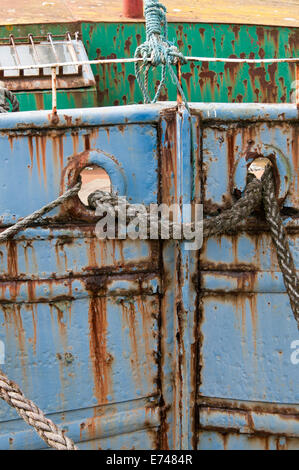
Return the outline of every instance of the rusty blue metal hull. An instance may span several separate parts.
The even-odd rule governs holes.
[[[5,344],[5,360],[2,369],[83,449],[208,449],[299,448],[299,366],[291,361],[291,344],[299,337],[268,230],[260,214],[244,222],[243,232],[207,240],[200,251],[187,251],[183,242],[167,241],[97,240],[93,215],[77,200],[50,213],[44,222],[20,232],[14,239],[0,246],[0,340]],[[64,191],[81,169],[90,164],[102,166],[110,175],[113,186],[134,203],[203,203],[205,216],[212,216],[231,205],[245,186],[248,152],[269,152],[283,177],[277,183],[295,262],[299,267],[298,220],[298,112],[295,105],[221,104],[195,104],[191,105],[194,130],[195,162],[191,160],[190,123],[187,113],[177,108],[175,103],[58,111],[59,121],[54,125],[46,111],[15,113],[0,116],[0,222],[3,229],[55,198]],[[0,408],[0,449],[40,449],[45,445],[3,402]]]

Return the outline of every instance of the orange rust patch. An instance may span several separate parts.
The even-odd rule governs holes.
[[[111,369],[111,361],[106,359],[110,358],[107,352],[107,325],[108,327],[107,317],[106,298],[102,297],[94,297],[90,299],[89,316],[90,353],[94,377],[94,391],[99,404],[107,403],[107,396],[111,390],[111,379],[110,375]]]
[[[6,242],[7,248],[7,272],[8,276],[15,277],[18,275],[18,261],[17,244],[14,240],[10,240]]]
[[[163,170],[161,173],[162,183],[161,187],[163,192],[162,199],[164,203],[169,204],[177,203],[177,154],[176,143],[177,139],[176,134],[176,123],[173,112],[171,115],[166,117],[166,123],[167,125],[165,133],[165,142],[162,148],[162,154]],[[170,188],[174,188],[174,196],[170,196]]]
[[[65,136],[61,135],[58,137],[59,147],[59,156],[60,166],[62,170],[64,168],[64,164],[63,160],[64,156],[64,145],[63,141],[64,137]]]
[[[40,159],[40,154],[39,141],[39,137],[37,136],[35,136],[36,152],[36,161],[37,165],[38,173],[39,180],[41,180],[41,176]]]
[[[137,340],[137,327],[135,305],[131,302],[126,302],[122,301],[121,305],[123,320],[123,324],[129,326],[129,337],[131,345],[132,353],[131,363],[132,369],[137,373],[132,376],[137,378],[136,385],[140,386],[141,382],[140,366],[139,359],[138,343],[141,339]]]
[[[41,142],[41,146],[42,162],[43,175],[44,181],[44,185],[46,189],[47,186],[47,180],[46,161],[46,151],[47,137],[45,136],[41,136],[40,138]]]
[[[75,156],[78,152],[79,144],[79,136],[77,132],[73,132],[71,135],[73,143],[73,153]]]

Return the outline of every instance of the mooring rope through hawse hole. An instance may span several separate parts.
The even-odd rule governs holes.
[[[279,264],[281,270],[293,313],[299,329],[299,285],[295,266],[275,193],[275,186],[271,164],[268,164],[260,181],[254,175],[246,186],[243,196],[229,209],[214,217],[203,220],[202,231],[205,238],[230,232],[241,227],[244,222],[252,213],[263,204],[265,215],[276,250]],[[263,62],[295,61],[299,59],[273,59],[259,60],[247,59],[187,58],[168,39],[166,9],[164,5],[155,0],[145,0],[146,41],[137,48],[134,59],[87,61],[79,64],[90,63],[135,62],[136,77],[143,94],[145,103],[155,103],[158,99],[165,81],[167,70],[176,87],[190,116],[191,112],[185,95],[179,79],[174,71],[173,66],[186,63],[187,60],[197,60],[258,63]],[[34,428],[42,439],[51,447],[60,450],[77,450],[75,444],[30,400],[25,397],[19,386],[10,380],[5,373],[0,370],[0,398],[16,410],[19,415],[26,423]],[[6,242],[19,232],[41,221],[41,217],[52,210],[78,194],[82,183],[78,183],[73,187],[53,201],[0,233],[0,243]],[[94,210],[98,205],[109,206],[116,209],[118,202],[118,195],[97,191],[88,197],[89,206]],[[1,88],[0,93],[0,113],[8,112],[11,104],[13,112],[20,110],[17,98],[8,90]],[[157,89],[152,99],[149,89],[149,68],[161,66],[161,78]],[[163,221],[158,221],[158,228],[159,238],[164,230]],[[193,156],[193,126],[191,120],[191,152]],[[170,224],[171,233],[170,238],[174,238],[174,225]],[[128,210],[131,205],[125,201]],[[146,216],[150,222],[149,211]],[[24,69],[33,67],[28,65]],[[129,216],[126,223],[130,222]]]

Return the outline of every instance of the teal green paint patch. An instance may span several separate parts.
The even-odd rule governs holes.
[[[190,101],[221,102],[289,102],[292,83],[295,79],[295,64],[269,64],[259,65],[191,62],[182,67],[183,85]],[[257,58],[294,57],[299,55],[299,34],[296,28],[217,24],[185,24],[170,23],[169,28],[169,37],[185,55],[204,57],[228,57]],[[90,59],[132,57],[136,48],[145,38],[144,25],[140,23],[120,24],[99,24],[82,23],[82,36]],[[136,83],[133,64],[94,65],[93,71],[97,77],[98,105],[138,103],[142,101],[142,95]],[[176,89],[168,77],[166,87],[160,98],[162,100],[176,100]],[[150,75],[150,81],[157,87],[159,78],[159,70]]]
[[[291,101],[291,93],[295,78],[295,64],[236,64],[192,62],[182,66],[182,83],[189,101],[198,102],[256,102],[283,103]],[[293,28],[246,25],[169,23],[169,39],[173,41],[186,56],[258,58],[295,57],[299,55],[299,28]],[[143,23],[75,23],[7,26],[0,27],[0,39],[13,34],[17,37],[27,37],[30,32],[34,35],[59,34],[80,31],[89,59],[110,58],[133,58],[135,50],[145,39],[145,28]],[[128,64],[92,65],[96,80],[96,88],[65,90],[58,90],[58,108],[63,109],[78,107],[115,106],[142,102],[143,98],[135,77],[134,63]],[[51,109],[51,92],[29,91],[18,93],[22,110]],[[176,88],[167,76],[166,85],[162,90],[160,100],[176,100]],[[152,85],[152,94],[159,83],[160,70],[150,72],[149,80]]]
[[[57,92],[57,105],[58,109],[87,108],[94,107],[96,104],[96,92],[95,88],[82,89],[71,90],[61,90]],[[35,110],[52,110],[52,95],[51,91],[34,91],[32,92],[20,92],[16,94],[20,104],[20,111]]]

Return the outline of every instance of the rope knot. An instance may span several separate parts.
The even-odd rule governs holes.
[[[155,103],[160,96],[161,90],[165,83],[166,71],[168,69],[170,73],[172,81],[178,88],[188,108],[187,102],[180,84],[175,73],[171,67],[179,62],[186,63],[186,60],[184,56],[173,43],[168,40],[168,31],[166,13],[166,7],[156,0],[146,0],[145,5],[146,35],[146,41],[137,48],[135,54],[135,58],[142,58],[144,64],[140,64],[137,60],[135,64],[135,70],[137,81],[143,93],[145,103]],[[155,96],[151,100],[148,84],[148,74],[151,66],[154,67],[162,66],[161,77]]]

